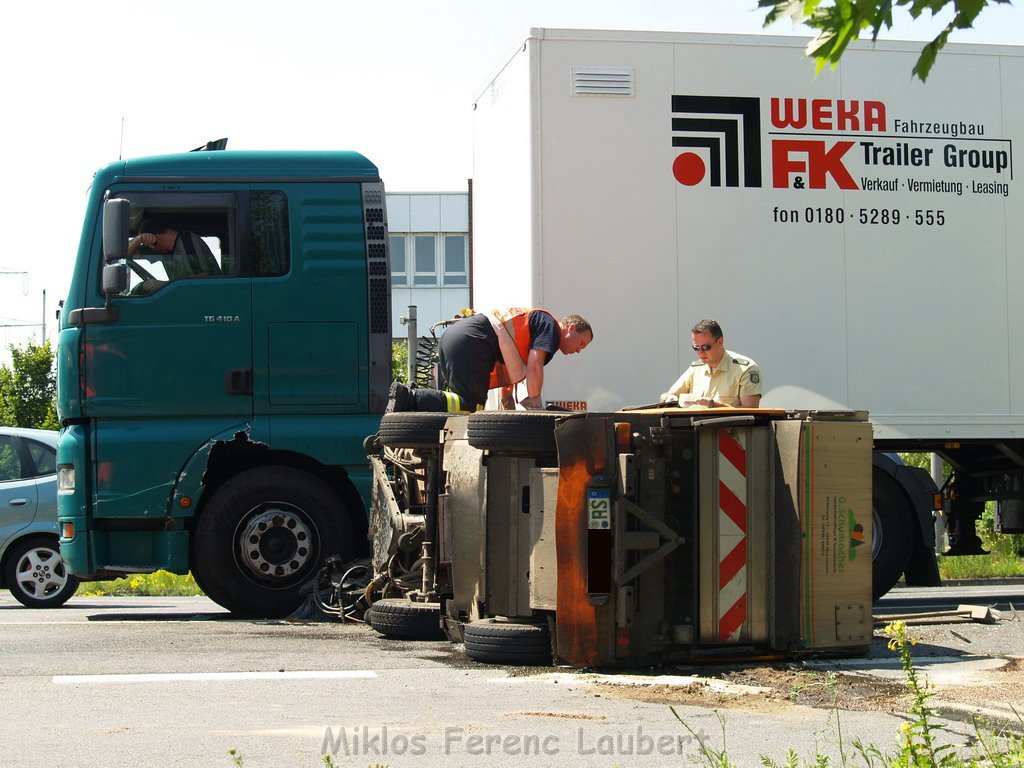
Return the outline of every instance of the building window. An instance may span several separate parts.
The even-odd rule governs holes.
[[[443,281],[445,285],[464,286],[468,284],[467,261],[467,239],[465,235],[445,235],[443,239],[444,245],[444,272]]]
[[[389,242],[391,269],[391,281],[393,286],[403,286],[408,285],[407,268],[406,242],[407,238],[403,235],[389,235]]]
[[[437,269],[436,244],[437,238],[433,235],[416,235],[413,237],[414,243],[414,262],[415,268],[414,285],[437,285]]]
[[[390,251],[392,286],[434,287],[439,286],[468,286],[468,239],[466,234],[416,234],[390,235]]]

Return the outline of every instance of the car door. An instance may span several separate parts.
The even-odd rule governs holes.
[[[27,461],[19,438],[10,434],[0,433],[0,551],[4,550],[11,538],[31,523],[38,509],[38,498],[36,481],[26,469]]]
[[[28,469],[32,474],[36,489],[37,499],[36,513],[31,524],[34,531],[47,531],[57,534],[57,502],[56,447],[51,444],[37,440],[30,436],[23,436],[21,440],[28,462]]]

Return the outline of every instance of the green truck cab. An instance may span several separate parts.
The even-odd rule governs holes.
[[[89,580],[164,569],[181,574],[191,571],[208,596],[235,613],[280,618],[301,604],[299,589],[331,554],[346,560],[365,554],[370,475],[361,441],[377,430],[390,383],[391,323],[385,195],[376,167],[359,153],[199,151],[116,162],[99,171],[93,180],[69,293],[61,314],[58,348],[58,407],[62,428],[58,450],[61,551],[73,573]],[[164,247],[146,229],[172,234]]]

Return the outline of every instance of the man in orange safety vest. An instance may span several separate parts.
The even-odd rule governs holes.
[[[482,409],[490,389],[501,387],[502,409],[515,409],[515,385],[525,380],[527,396],[519,402],[527,409],[543,409],[542,395],[544,367],[556,353],[577,354],[593,341],[593,330],[589,322],[580,315],[569,315],[559,321],[550,313],[542,309],[511,308],[487,313],[474,313],[453,323],[441,337],[439,366],[440,390],[424,389],[411,390],[398,382],[393,383],[386,412],[399,411],[440,411],[458,413]]]

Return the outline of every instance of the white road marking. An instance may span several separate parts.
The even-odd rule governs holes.
[[[333,671],[250,672],[196,673],[107,674],[54,676],[51,681],[55,684],[106,684],[211,681],[276,680],[311,679],[334,679],[377,678],[376,672],[363,670],[339,670]]]

